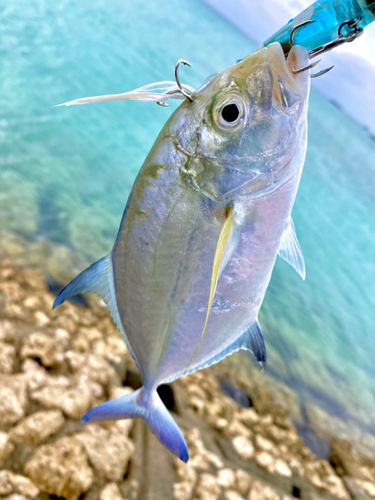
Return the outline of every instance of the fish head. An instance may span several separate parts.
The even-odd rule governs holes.
[[[277,188],[302,171],[307,143],[307,112],[310,82],[309,71],[297,73],[293,71],[309,65],[307,50],[300,46],[293,47],[286,61],[280,44],[274,43],[255,52],[207,82],[193,94],[193,101],[182,105],[182,126],[176,133],[178,141],[191,156],[184,173],[190,183],[209,196],[216,199],[240,190],[241,194],[263,195]],[[190,118],[186,115],[189,108]]]

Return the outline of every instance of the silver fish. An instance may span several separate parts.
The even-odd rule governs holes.
[[[275,43],[252,54],[207,82],[176,110],[161,131],[132,188],[112,252],[81,273],[62,291],[54,303],[54,308],[77,293],[94,292],[103,298],[124,338],[141,374],[144,386],[130,395],[100,405],[85,414],[84,421],[142,417],[164,445],[184,461],[188,461],[188,449],[180,429],[158,396],[157,386],[213,364],[239,349],[250,349],[261,364],[266,363],[266,353],[261,329],[257,318],[278,254],[292,265],[304,279],[304,261],[290,215],[296,195],[304,162],[307,144],[307,113],[310,79],[308,72],[295,73],[293,69],[304,68],[309,62],[307,51],[301,47],[293,47],[286,62],[281,46]]]

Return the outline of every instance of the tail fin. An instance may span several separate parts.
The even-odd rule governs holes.
[[[159,439],[163,444],[185,462],[188,462],[188,449],[184,438],[178,426],[161,400],[156,390],[150,391],[143,387],[130,394],[114,400],[108,401],[90,410],[82,419],[83,422],[106,420],[115,420],[123,418],[138,417],[143,418],[152,431]]]

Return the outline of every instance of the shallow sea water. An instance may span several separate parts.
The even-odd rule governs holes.
[[[65,108],[51,108],[56,104],[79,97],[122,92],[156,81],[173,79],[174,66],[179,57],[189,60],[193,68],[181,68],[181,80],[197,88],[209,74],[222,70],[253,50],[255,45],[198,0],[137,1],[69,0],[57,2],[20,0],[16,3],[0,4],[1,51],[0,84],[0,228],[16,232],[30,240],[43,239],[66,245],[90,264],[110,251],[132,183],[160,129],[175,107],[163,108],[147,103],[117,102]],[[293,215],[306,263],[307,277],[305,282],[284,262],[278,259],[260,317],[268,350],[268,372],[296,389],[302,402],[314,402],[330,413],[375,434],[375,143],[354,123],[316,93],[311,93],[308,155]]]

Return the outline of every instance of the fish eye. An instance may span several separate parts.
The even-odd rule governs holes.
[[[225,121],[229,123],[236,121],[239,116],[240,113],[238,107],[235,103],[233,103],[224,106],[221,111],[221,115],[224,120]]]
[[[231,93],[231,96],[223,95],[216,100],[214,104],[212,114],[213,123],[220,132],[234,132],[243,126],[246,120],[246,105],[239,93]]]

